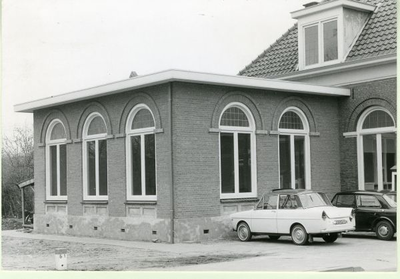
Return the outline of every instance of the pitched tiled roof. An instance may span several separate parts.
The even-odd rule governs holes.
[[[372,4],[379,7],[373,12],[363,30],[346,58],[346,62],[396,53],[397,43],[397,27],[397,0],[352,0],[354,1]],[[270,77],[298,71],[298,52],[297,48],[298,44],[297,23],[279,39],[240,72],[239,75],[255,77]]]

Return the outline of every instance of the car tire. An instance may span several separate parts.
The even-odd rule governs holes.
[[[322,237],[324,241],[328,243],[332,243],[336,241],[338,237],[338,233],[329,233],[331,234],[327,234]]]
[[[277,240],[281,237],[278,235],[268,235],[269,239],[273,240]]]
[[[252,238],[252,234],[250,229],[247,223],[243,222],[242,222],[238,225],[237,230],[237,234],[240,241],[248,241]]]
[[[297,245],[304,245],[308,243],[308,234],[304,227],[302,225],[298,224],[294,226],[291,231],[291,235],[293,243]]]
[[[391,240],[394,234],[394,229],[392,225],[387,221],[380,221],[377,225],[375,231],[378,238],[382,240]]]

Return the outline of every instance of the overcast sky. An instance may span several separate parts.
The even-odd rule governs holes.
[[[13,105],[129,78],[130,71],[135,71],[140,75],[171,69],[178,69],[235,75],[275,41],[294,24],[295,20],[291,19],[290,12],[301,9],[303,4],[312,0],[129,0],[3,0],[2,14],[2,127],[5,134],[11,133],[14,126],[32,126],[32,114],[14,113]]]

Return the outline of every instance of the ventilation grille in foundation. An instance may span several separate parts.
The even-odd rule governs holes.
[[[152,234],[155,235],[157,234],[157,231],[152,231]]]
[[[207,229],[203,230],[204,235],[205,234],[208,234],[210,232],[208,231],[210,230]]]
[[[94,230],[98,230],[98,226],[97,228],[95,225]]]
[[[125,232],[125,229],[121,229],[121,232]]]

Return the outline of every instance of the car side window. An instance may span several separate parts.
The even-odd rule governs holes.
[[[334,205],[338,207],[355,207],[356,203],[355,200],[355,196],[353,195],[337,195],[334,202]]]
[[[295,195],[281,195],[279,201],[280,199],[279,208],[282,209],[297,209],[299,206],[296,198]]]
[[[264,198],[264,209],[277,209],[277,204],[278,196],[276,195],[269,195]]]
[[[357,207],[368,208],[380,208],[381,206],[381,205],[377,198],[373,196],[369,195],[358,195],[357,198]]]

